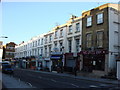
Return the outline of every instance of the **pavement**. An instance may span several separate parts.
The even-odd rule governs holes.
[[[39,71],[35,70],[31,70],[30,71],[43,73],[50,74],[59,75],[65,77],[70,77],[79,79],[83,80],[92,81],[103,83],[107,84],[111,84],[118,85],[119,90],[120,88],[120,81],[118,80],[105,79],[99,78],[86,77],[82,76],[76,76],[71,74],[65,73],[67,72],[62,73],[58,73],[55,71],[51,72]],[[35,87],[31,87],[30,84],[24,82],[20,80],[13,77],[11,76],[13,75],[10,75],[2,74],[2,81],[5,88],[33,88]],[[24,70],[28,70],[30,69],[22,69]],[[1,76],[1,71],[0,74]]]

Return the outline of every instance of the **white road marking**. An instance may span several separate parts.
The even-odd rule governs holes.
[[[20,78],[18,80],[20,83]]]
[[[43,78],[39,76],[38,78],[42,79],[40,78]]]
[[[52,79],[51,80],[51,81],[56,82],[58,82],[56,80]]]
[[[99,86],[91,85],[88,87],[94,87],[92,88],[97,87]]]
[[[80,87],[74,84],[70,84],[76,87]]]
[[[32,87],[32,84],[28,82],[26,83]]]

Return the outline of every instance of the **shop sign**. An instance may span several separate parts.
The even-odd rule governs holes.
[[[81,51],[81,54],[85,54],[83,55],[90,54],[104,54],[108,53],[104,50],[99,51],[101,50],[97,51]]]
[[[61,52],[51,52],[51,55],[61,55],[63,53]]]

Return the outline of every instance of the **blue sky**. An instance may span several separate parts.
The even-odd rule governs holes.
[[[100,2],[99,4],[96,2],[60,2],[3,2],[2,5],[2,33],[0,33],[1,36],[8,36],[8,38],[6,39],[1,39],[4,41],[4,45],[5,44],[12,41],[13,42],[14,42],[17,44],[21,43],[22,41],[26,41],[30,40],[33,36],[36,36],[40,34],[45,33],[51,30],[52,30],[53,27],[55,27],[56,23],[63,24],[69,19],[71,14],[78,16],[81,16],[82,11],[84,10],[88,10],[96,7],[100,5],[105,4],[105,2]]]

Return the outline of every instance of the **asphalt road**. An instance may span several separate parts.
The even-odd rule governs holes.
[[[116,86],[109,84],[105,84],[97,82],[92,81],[82,80],[72,77],[66,76],[61,76],[59,75],[46,73],[38,72],[33,71],[29,70],[16,69],[14,72],[13,77],[14,77],[21,80],[22,81],[26,82],[28,84],[32,87],[39,88],[44,88],[42,89],[51,88],[55,89],[62,88],[60,89],[67,88],[74,88],[72,89],[77,88],[99,88],[103,90],[106,90],[106,88],[110,88],[108,89],[113,90],[111,89],[115,87]]]

